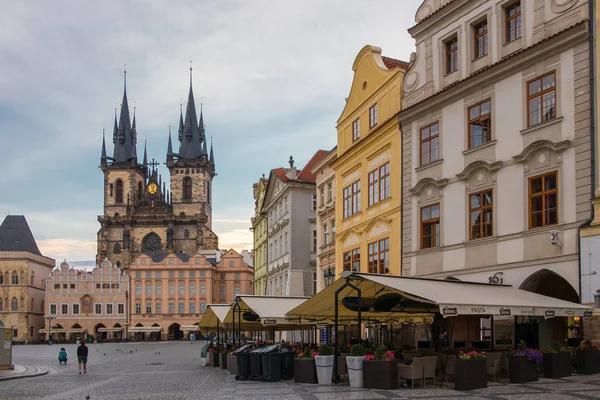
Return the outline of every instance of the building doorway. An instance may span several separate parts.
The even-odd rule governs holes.
[[[160,331],[154,331],[150,333],[150,341],[160,341],[161,339],[161,333],[162,329],[158,330]],[[156,323],[155,323],[151,326],[154,328],[160,328],[160,325]]]
[[[182,340],[183,338],[183,331],[180,330],[180,324],[174,323],[173,324],[169,326],[168,335],[169,340]]]
[[[95,338],[99,341],[106,341],[107,339],[107,333],[105,330],[106,326],[104,324],[100,323],[95,326],[94,330]]]

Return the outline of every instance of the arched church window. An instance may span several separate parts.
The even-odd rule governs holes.
[[[207,196],[206,201],[208,205],[211,205],[211,182],[207,180],[206,183],[206,190]]]
[[[120,269],[121,265],[120,261],[116,261],[116,264],[115,264],[118,269],[119,267]]]
[[[3,302],[1,298],[0,301],[0,311],[3,311]]]
[[[144,253],[150,256],[159,255],[162,249],[161,239],[156,233],[152,232],[145,236],[142,242],[142,248]]]
[[[183,199],[186,200],[191,200],[192,198],[192,179],[189,177],[185,177],[183,180]]]
[[[121,252],[121,247],[120,243],[115,243],[114,248],[114,253],[116,254],[120,254]]]
[[[18,311],[18,305],[19,307],[18,301],[14,296],[11,301],[11,311]]]
[[[117,179],[116,184],[116,202],[118,203],[122,203],[123,201],[123,182],[121,179]]]
[[[141,181],[139,182],[138,183],[138,199],[141,199],[142,194],[143,190],[143,185]]]
[[[17,285],[19,282],[19,278],[17,273],[15,272],[13,272],[11,278],[11,282],[13,285]]]
[[[4,277],[2,273],[0,273],[0,285],[3,285],[4,283]]]
[[[189,231],[190,230],[186,229],[184,231],[184,237],[185,239],[189,239],[190,235]]]

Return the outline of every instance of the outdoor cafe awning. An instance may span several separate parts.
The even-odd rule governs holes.
[[[345,285],[346,279],[361,290],[363,321],[371,317],[381,320],[395,320],[418,315],[428,316],[438,312],[445,317],[461,315],[535,316],[541,316],[546,318],[570,316],[590,317],[593,310],[589,307],[518,289],[511,286],[469,282],[355,273],[347,273],[325,289],[287,313],[287,318],[291,320],[299,318],[305,320],[332,319],[334,315],[334,293]],[[356,291],[350,287],[344,287],[338,295],[338,320],[356,319]]]
[[[217,320],[220,327],[232,306],[228,304],[212,304],[207,306],[206,310],[199,324],[198,328],[211,329],[217,329]]]
[[[123,328],[121,327],[114,327],[112,328],[98,328],[98,332],[119,332],[123,331]]]
[[[271,329],[284,330],[309,329],[309,326],[301,326],[299,319],[295,321],[286,319],[286,313],[309,299],[308,297],[286,297],[244,295],[236,297],[236,299],[241,309],[240,313],[232,306],[223,321],[228,327],[235,322],[236,330],[239,320],[239,314],[242,318],[241,324],[242,329],[251,330]]]
[[[131,327],[133,328],[129,328],[128,331],[130,333],[143,333],[158,332],[162,331],[160,327]]]
[[[60,329],[51,329],[50,332],[51,334],[66,333],[83,333],[84,331],[84,329],[62,329],[58,328]],[[44,328],[39,330],[39,334],[40,333],[48,334],[48,330]]]
[[[183,331],[197,331],[199,329],[198,325],[193,325],[185,326],[187,325],[182,325],[181,327],[180,325],[180,330]]]

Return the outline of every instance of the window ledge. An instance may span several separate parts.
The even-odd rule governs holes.
[[[416,168],[415,167],[415,171],[418,172],[423,170],[440,164],[443,163],[444,159],[440,159],[436,161]]]
[[[414,252],[416,255],[432,253],[433,253],[445,250],[444,249],[442,245],[428,248],[420,248],[416,251]]]
[[[373,204],[367,207],[367,211],[368,210],[375,208],[375,207],[385,203],[389,201],[391,201],[392,197],[390,194],[390,197],[388,197]]]
[[[463,151],[463,155],[466,155],[477,151],[494,145],[496,144],[496,140],[495,139],[479,146],[468,149]]]
[[[489,243],[494,242],[498,240],[497,236],[489,236],[491,237],[486,237],[474,239],[470,239],[465,242],[464,243],[465,246],[475,246]]]
[[[544,128],[550,126],[561,123],[563,121],[564,117],[560,116],[562,117],[557,117],[551,120],[540,123],[532,126],[520,131],[521,134],[524,135]]]
[[[552,225],[548,225],[540,227],[530,228],[523,231],[522,230],[522,234],[525,236],[536,235],[542,233],[549,232],[555,230],[561,230],[565,227],[561,224],[554,224]]]

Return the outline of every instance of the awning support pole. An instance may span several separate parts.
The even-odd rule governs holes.
[[[362,304],[361,291],[358,287],[351,284],[350,282],[350,278],[346,278],[346,283],[339,288],[335,293],[334,300],[335,300],[334,309],[334,331],[333,336],[334,352],[334,383],[338,383],[340,379],[338,372],[338,358],[339,354],[338,337],[338,317],[339,305],[338,300],[340,292],[347,287],[349,287],[357,291],[358,306],[357,317],[358,321],[359,337],[359,342],[361,339],[361,327],[362,323],[361,318],[361,312]]]
[[[304,342],[304,333],[302,329],[302,326],[301,317],[299,317],[299,325],[301,336],[300,334],[301,338],[301,341]],[[294,339],[295,341],[295,338]]]
[[[237,303],[236,302],[233,306],[232,311],[233,311],[232,316],[233,320],[232,327],[232,342],[235,347],[236,334],[235,323],[235,312],[237,305]]]
[[[495,316],[491,315],[491,335],[490,333],[491,341],[491,349],[493,352],[494,348],[494,317]]]
[[[220,355],[221,348],[220,350],[220,330],[219,321],[217,317],[217,351]]]
[[[241,332],[242,334],[241,327],[241,307],[238,302],[239,301],[237,297],[236,299],[236,304],[238,304],[238,342],[241,347],[242,343],[241,341],[242,339]]]
[[[453,335],[454,325],[454,317],[449,317],[450,319],[450,331],[448,337],[449,342],[449,346],[450,348],[454,348],[452,339]],[[447,353],[444,359],[445,361],[443,367],[443,376],[441,380],[440,381],[440,389],[441,387],[442,389],[443,385],[444,378],[448,378],[446,372],[449,355]]]

